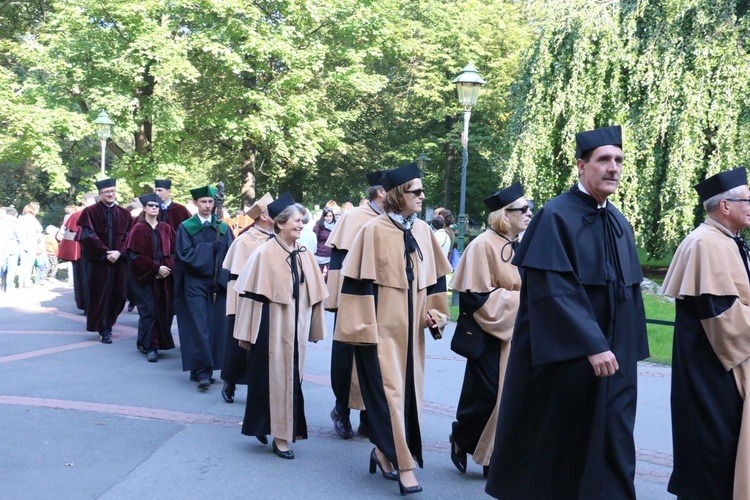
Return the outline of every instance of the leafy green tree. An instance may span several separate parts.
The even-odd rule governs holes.
[[[613,198],[633,224],[637,234],[651,256],[658,257],[672,250],[701,217],[696,194],[691,187],[709,175],[740,165],[748,156],[748,87],[750,80],[750,59],[748,55],[748,1],[663,0],[597,1],[569,0],[558,2],[525,2],[538,34],[513,88],[513,115],[506,133],[507,153],[501,160],[504,179],[520,178],[539,201],[546,201],[574,183],[574,132],[617,123],[624,125],[627,162],[619,190]]]

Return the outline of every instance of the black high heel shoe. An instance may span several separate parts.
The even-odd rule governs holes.
[[[382,465],[379,461],[374,447],[370,456],[370,461],[369,470],[370,474],[374,474],[376,471],[376,467],[379,468],[382,474],[383,478],[390,480],[398,480],[397,472],[393,471],[389,472],[384,471]]]
[[[462,474],[466,472],[467,464],[467,456],[466,452],[462,451],[458,444],[455,440],[452,433],[449,437],[449,440],[451,444],[451,451],[450,455],[452,461],[455,466]]]
[[[280,457],[286,459],[294,459],[294,454],[292,450],[291,449],[284,451],[280,451],[274,439],[272,448],[275,454]]]
[[[423,488],[419,484],[412,486],[407,487],[402,484],[399,476],[398,481],[400,493],[403,496],[410,494],[418,493],[423,491]]]

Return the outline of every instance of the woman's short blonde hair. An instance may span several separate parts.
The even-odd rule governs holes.
[[[488,217],[488,223],[489,227],[499,233],[508,234],[510,227],[509,221],[505,217],[505,207],[504,207],[490,213]]]

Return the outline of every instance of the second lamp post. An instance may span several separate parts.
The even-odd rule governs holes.
[[[471,112],[472,107],[476,104],[481,88],[487,82],[479,76],[478,71],[471,63],[463,68],[459,74],[452,82],[456,87],[457,95],[460,103],[464,108],[464,129],[462,135],[462,142],[463,150],[461,176],[460,206],[459,219],[459,229],[457,249],[461,255],[464,250],[466,223],[467,221],[465,207],[466,189],[466,181],[468,158],[468,135]]]

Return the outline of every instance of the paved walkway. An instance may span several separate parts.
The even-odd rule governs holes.
[[[303,385],[310,438],[292,445],[297,458],[289,462],[275,457],[270,448],[239,434],[246,396],[240,388],[234,405],[223,402],[218,383],[202,394],[181,370],[179,349],[164,352],[157,363],[150,363],[134,348],[138,314],[124,312],[114,330],[113,345],[99,344],[97,335],[85,332],[85,317],[75,308],[71,287],[26,289],[0,296],[0,495],[16,499],[181,499],[286,498],[293,499],[358,498],[392,498],[398,495],[398,484],[367,473],[368,458],[372,445],[363,437],[344,442],[332,430],[329,414],[334,402],[329,379],[330,339],[309,346]],[[450,330],[441,342],[428,339],[423,436],[426,468],[416,473],[425,490],[419,499],[486,499],[480,467],[470,461],[468,474],[461,476],[450,463],[448,438],[463,375],[464,361],[450,351]],[[636,485],[639,499],[671,499],[665,488],[672,465],[669,402],[670,368],[643,363],[639,368],[639,406],[636,434],[638,453]],[[358,418],[353,411],[352,421],[356,429]]]

